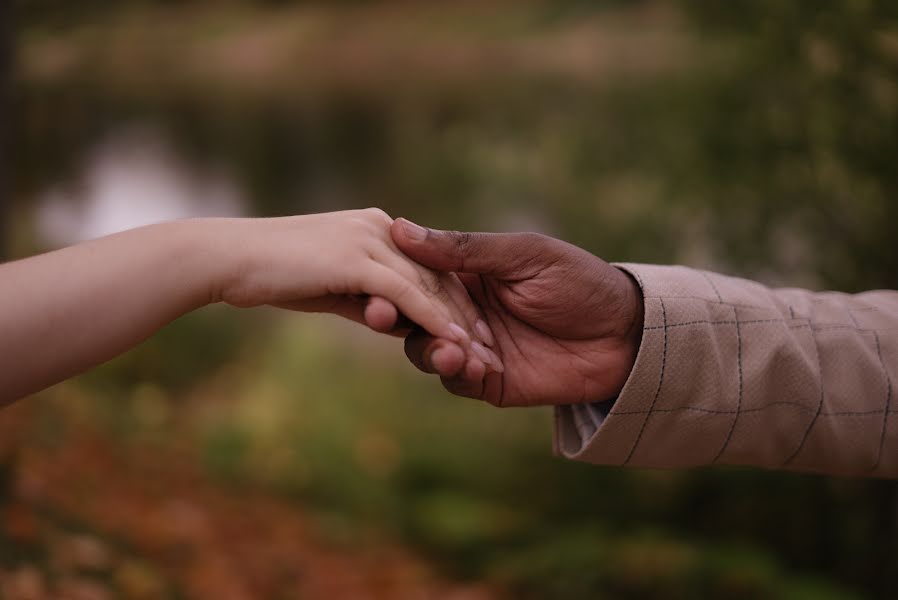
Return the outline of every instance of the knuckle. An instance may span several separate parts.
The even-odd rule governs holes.
[[[463,256],[469,251],[473,244],[474,237],[472,233],[460,231],[454,231],[449,233],[455,249],[458,254]]]
[[[360,233],[367,233],[370,229],[370,220],[361,212],[354,211],[349,218],[349,224]]]
[[[413,284],[405,280],[398,280],[393,285],[393,292],[398,300],[409,298],[415,291]]]
[[[446,296],[446,293],[437,275],[429,271],[422,272],[417,270],[420,285],[423,292],[430,298],[442,298]]]
[[[546,235],[535,232],[527,232],[518,234],[517,244],[521,250],[529,249],[530,250],[545,248],[551,246],[554,239]]]
[[[457,231],[451,231],[449,235],[451,246],[450,252],[454,263],[453,270],[462,271],[466,270],[466,258],[476,253],[477,236],[471,232]]]
[[[365,218],[378,225],[381,225],[385,223],[389,224],[392,223],[392,218],[382,209],[375,207],[370,207],[361,211]]]
[[[366,208],[358,211],[358,216],[357,221],[363,233],[370,237],[380,241],[391,241],[390,230],[392,220],[386,212],[378,208]]]
[[[559,240],[540,233],[528,232],[517,234],[510,246],[510,259],[519,271],[532,274],[538,272],[550,264],[557,262],[564,254]]]

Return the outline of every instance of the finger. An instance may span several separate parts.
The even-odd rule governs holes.
[[[394,242],[408,257],[421,264],[438,271],[486,274],[501,279],[529,276],[537,272],[557,254],[556,247],[564,242],[535,233],[479,233],[437,230],[424,228],[405,219],[395,219],[391,227],[391,232]]]
[[[488,346],[493,346],[495,342],[495,337],[484,312],[476,303],[456,274],[452,273],[440,273],[439,278],[440,282],[461,313],[468,327],[468,331],[472,333],[472,338],[477,339]]]
[[[461,311],[457,309],[448,292],[441,282],[439,277],[433,271],[414,262],[405,256],[397,249],[392,249],[384,243],[383,247],[372,249],[372,255],[374,259],[404,278],[411,284],[425,292],[430,297],[442,305],[450,312],[452,317],[457,317],[462,315]]]
[[[383,333],[389,333],[395,329],[399,320],[399,313],[394,304],[384,298],[377,296],[371,296],[364,308],[364,320],[367,325],[375,331]]]
[[[292,302],[276,303],[275,307],[293,311],[312,313],[325,313],[334,314],[360,324],[365,325],[377,332],[403,338],[408,335],[414,325],[400,313],[393,327],[389,328],[383,323],[376,327],[370,322],[366,315],[367,309],[367,300],[356,296],[330,295],[321,297]],[[380,321],[385,321],[386,317],[374,318]],[[381,298],[385,303],[389,302]]]
[[[431,270],[416,263],[408,262],[408,268],[413,270],[414,276],[417,280],[426,282],[427,287],[445,303],[454,321],[463,327],[470,338],[474,340],[480,339],[491,344],[493,339],[492,333],[480,308],[476,305],[465,287],[454,273],[435,273]],[[399,256],[398,260],[405,262],[406,258]]]
[[[481,399],[483,395],[484,385],[484,378],[486,374],[486,368],[484,364],[476,359],[469,359],[466,363],[462,372],[454,376],[448,377],[441,377],[441,381],[446,389],[453,394],[459,396],[477,399]]]
[[[504,372],[504,366],[496,353],[483,345],[491,346],[495,344],[495,338],[484,316],[475,304],[464,286],[453,273],[443,273],[438,275],[437,284],[449,298],[448,307],[455,323],[461,324],[464,330],[458,332],[460,339],[459,344],[469,357],[473,356],[485,364],[490,371]],[[422,276],[426,278],[435,276],[429,270],[416,264],[416,268],[427,270]]]
[[[475,359],[468,359],[462,374],[465,379],[473,384],[474,383],[478,383],[482,388],[482,381],[487,372],[487,366],[482,361]],[[479,392],[477,397],[481,396]]]
[[[389,301],[378,296],[373,296],[368,301],[364,309],[363,321],[368,327],[377,332],[404,339],[416,326],[406,317]]]
[[[448,273],[435,273],[430,269],[413,262],[394,247],[385,246],[379,251],[375,249],[373,256],[379,262],[392,269],[444,305],[449,312],[453,322],[461,326],[466,337],[476,339],[478,329],[482,331],[488,327],[479,310],[473,302],[467,291],[454,274]],[[488,338],[492,334],[487,332]],[[477,327],[480,322],[481,327]]]
[[[418,369],[427,373],[439,374],[447,377],[451,377],[459,373],[465,365],[467,361],[464,350],[458,345],[448,341],[431,337],[427,333],[417,329],[407,337],[405,343],[405,351],[408,358]]]
[[[385,298],[393,304],[412,321],[426,330],[433,336],[453,340],[459,339],[451,325],[459,326],[453,323],[447,309],[438,302],[431,298],[421,289],[389,268],[372,260],[366,269],[361,282],[365,292]]]
[[[439,287],[441,300],[446,303],[454,322],[462,325],[464,330],[457,332],[460,338],[459,344],[468,355],[477,358],[486,365],[488,370],[504,373],[504,366],[500,358],[492,349],[483,346],[495,346],[495,337],[484,315],[474,301],[472,296],[456,274],[452,273],[441,273],[436,275],[429,269],[411,262],[412,267],[422,271],[418,276],[427,283],[423,284],[429,288]],[[398,264],[397,271],[403,271],[403,266]],[[463,274],[463,276],[480,278],[469,274]],[[386,259],[395,261],[396,257]],[[408,259],[398,258],[401,262]]]

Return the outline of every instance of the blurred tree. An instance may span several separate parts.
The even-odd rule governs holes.
[[[7,182],[9,171],[7,164],[8,143],[9,138],[8,129],[11,125],[9,100],[8,101],[12,46],[11,41],[11,13],[10,0],[0,0],[0,263],[4,260],[6,253],[8,198],[11,187]],[[0,506],[5,505],[11,494],[10,487],[12,483],[14,466],[13,453],[0,446]],[[0,547],[4,544],[2,531],[0,533]]]
[[[802,270],[817,273],[822,285],[845,291],[898,287],[898,254],[890,250],[898,217],[898,171],[894,166],[898,140],[898,3],[834,0],[781,3],[777,1],[718,3],[701,0],[686,0],[683,4],[704,38],[743,44],[726,70],[699,85],[691,101],[700,151],[689,185],[715,213],[715,233],[722,253],[750,272],[777,272],[787,277]],[[804,242],[804,249],[789,247]]]
[[[12,120],[9,114],[11,108],[9,100],[9,88],[12,46],[11,37],[11,21],[12,13],[10,0],[0,0],[0,261],[6,255],[6,233],[10,186],[7,181],[9,175],[8,170],[8,141],[10,137],[8,130],[11,126]]]

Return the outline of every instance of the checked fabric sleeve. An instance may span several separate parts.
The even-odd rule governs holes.
[[[898,477],[898,291],[874,291],[853,295],[831,292],[816,293],[797,289],[771,289],[755,282],[682,267],[624,264],[618,266],[634,276],[644,293],[645,321],[641,345],[633,370],[619,397],[612,403],[557,406],[554,449],[563,457],[600,464],[668,468],[726,464],[858,476]]]

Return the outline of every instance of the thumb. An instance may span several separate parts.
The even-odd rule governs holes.
[[[545,262],[552,259],[552,238],[534,233],[489,233],[448,231],[425,228],[400,217],[392,223],[391,232],[394,241],[402,252],[419,264],[438,271],[483,274],[498,278],[527,277],[527,271],[538,272]]]

